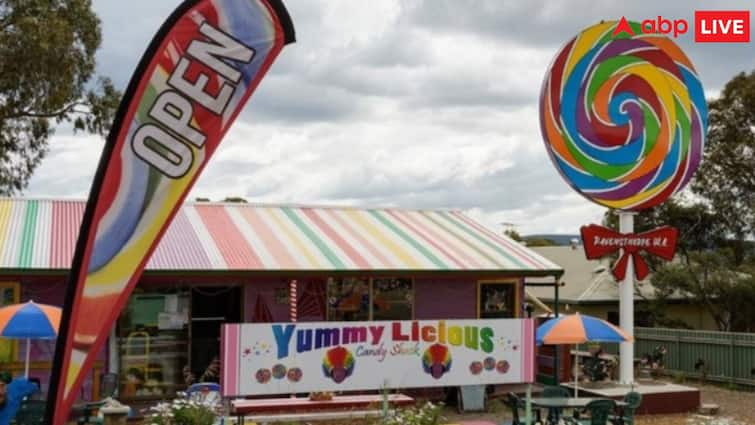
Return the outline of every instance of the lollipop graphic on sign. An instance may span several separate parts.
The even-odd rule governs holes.
[[[355,363],[353,355],[349,350],[342,346],[338,346],[327,351],[323,359],[322,367],[325,377],[331,378],[335,383],[339,384],[342,382],[353,373]]]
[[[623,210],[642,210],[659,204],[680,190],[688,183],[701,160],[707,124],[707,110],[703,89],[692,63],[672,40],[659,34],[644,34],[638,23],[630,23],[633,35],[613,21],[598,24],[584,30],[559,51],[546,75],[540,98],[541,129],[550,157],[565,180],[577,191],[590,200],[607,207]]]
[[[452,359],[451,354],[447,346],[436,343],[427,348],[423,354],[422,359],[423,370],[435,379],[440,379],[445,373],[449,372],[452,364]]]

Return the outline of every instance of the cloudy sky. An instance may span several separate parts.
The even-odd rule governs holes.
[[[356,205],[462,209],[496,228],[502,222],[514,223],[519,233],[577,233],[579,225],[600,220],[603,209],[581,198],[563,182],[549,160],[540,135],[537,111],[539,88],[547,67],[561,44],[592,23],[623,17],[639,21],[660,15],[672,19],[684,18],[691,22],[696,4],[707,9],[754,9],[755,1],[708,1],[704,2],[575,0],[563,1],[522,0],[285,0],[297,31],[297,43],[286,47],[201,176],[191,196],[218,200],[228,196],[241,196],[256,202]],[[103,44],[98,56],[98,73],[111,77],[122,90],[153,34],[180,0],[94,0],[94,7],[103,22]],[[100,138],[61,131],[52,140],[50,153],[25,193],[29,196],[86,197],[103,143]],[[755,69],[754,44],[696,44],[691,30],[677,40],[697,68],[709,97],[715,97],[728,79],[739,71]]]

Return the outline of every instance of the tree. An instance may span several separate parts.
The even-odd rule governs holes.
[[[637,310],[646,311],[656,325],[668,327],[684,327],[683,322],[667,316],[668,303],[683,296],[689,302],[703,307],[711,315],[721,331],[737,330],[745,331],[755,326],[755,315],[748,314],[747,303],[755,301],[755,282],[750,264],[735,252],[744,246],[745,250],[751,245],[747,241],[743,244],[726,236],[730,234],[724,219],[704,201],[687,204],[670,199],[664,203],[654,208],[640,212],[635,218],[635,231],[642,232],[665,225],[669,225],[679,230],[676,261],[668,263],[653,256],[643,256],[653,272],[651,279],[654,290],[652,297],[647,297],[638,288],[634,293],[646,301]],[[603,224],[618,229],[618,216],[615,211],[607,211]]]
[[[245,198],[241,197],[227,197],[221,202],[228,203],[246,203],[248,202]]]
[[[511,229],[503,231],[504,235],[505,235],[513,240],[518,242],[522,242],[524,240],[523,239],[519,233],[515,230]]]
[[[550,239],[544,238],[525,238],[525,245],[529,247],[538,247],[557,246],[557,243]]]
[[[714,211],[705,202],[696,202],[689,204],[685,204],[672,198],[653,208],[640,212],[635,217],[635,233],[645,232],[663,226],[668,225],[676,228],[679,232],[677,252],[685,256],[694,251],[713,249],[727,244],[726,233],[726,228]],[[618,213],[614,210],[608,210],[604,217],[604,225],[618,231]],[[649,257],[649,261],[653,262],[653,257]]]
[[[720,251],[694,252],[688,262],[667,264],[659,268],[652,278],[657,300],[665,301],[683,294],[692,298],[692,302],[702,306],[713,318],[721,331],[731,331],[750,332],[755,331],[755,311],[751,307],[755,301],[755,279],[752,274],[740,271],[732,263],[733,256],[729,250]]]
[[[748,235],[752,236],[755,232],[755,162],[755,70],[748,74],[740,73],[726,84],[720,97],[709,104],[709,127],[703,161],[692,185],[693,190],[710,204],[725,224],[731,238],[741,242],[745,241]],[[744,259],[744,247],[741,243],[735,253],[739,262]]]
[[[103,135],[108,131],[121,96],[108,79],[100,78],[96,83],[92,82],[95,69],[95,54],[101,43],[100,21],[92,9],[90,0],[0,0],[0,195],[12,195],[26,187],[32,174],[47,152],[49,138],[53,134],[55,125],[65,122],[72,122],[74,129]]]

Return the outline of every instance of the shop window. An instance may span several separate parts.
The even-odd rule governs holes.
[[[369,301],[370,291],[368,279],[347,277],[348,278],[329,278],[327,286],[328,306],[328,320],[333,321],[350,321],[369,320]]]
[[[0,282],[0,307],[19,303],[20,299],[19,288],[19,284],[15,282]],[[16,361],[17,343],[16,341],[9,339],[2,338],[0,341],[0,363],[8,363]]]
[[[482,281],[478,283],[478,316],[483,319],[488,318],[513,318],[518,317],[516,281]]]
[[[411,320],[413,316],[413,292],[411,279],[389,278],[383,278],[379,279],[373,279],[373,320]]]
[[[327,282],[327,318],[331,321],[404,320],[411,320],[413,316],[413,287],[411,279],[395,278],[380,278],[372,279],[347,277],[345,278],[329,278]]]
[[[120,352],[120,368],[121,374],[120,395],[126,399],[173,397],[177,391],[185,388],[184,369],[188,366],[189,338],[189,294],[185,291],[173,291],[133,294],[118,321],[118,344]]]

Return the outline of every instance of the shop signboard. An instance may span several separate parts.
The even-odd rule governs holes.
[[[534,322],[530,319],[487,319],[483,320],[441,320],[232,324],[225,324],[222,331],[222,372],[221,385],[225,396],[284,394],[319,391],[368,390],[398,388],[497,384],[534,382]]]

